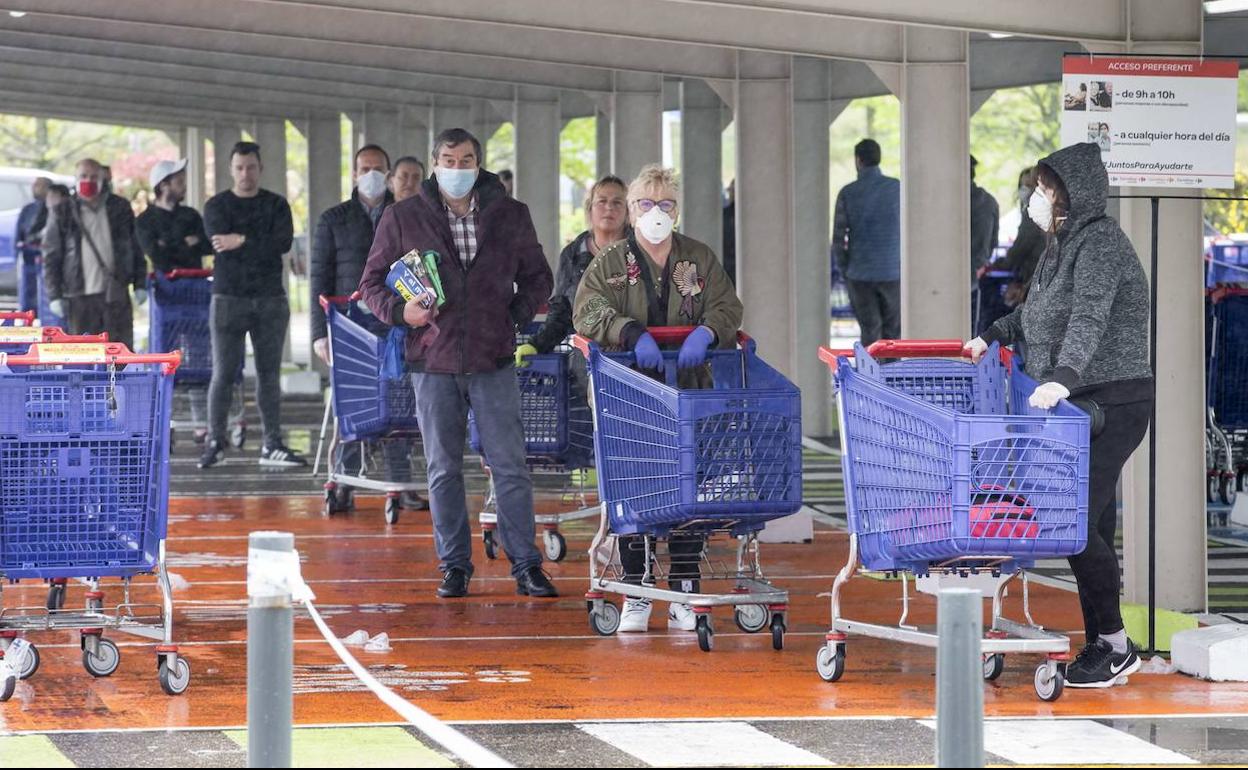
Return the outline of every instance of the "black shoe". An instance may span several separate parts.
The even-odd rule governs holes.
[[[1134,644],[1129,639],[1126,653],[1115,653],[1109,643],[1103,639],[1099,639],[1082,653],[1067,667],[1066,686],[1074,688],[1111,688],[1119,678],[1127,676],[1139,670],[1142,665]]]
[[[415,492],[403,492],[400,497],[400,506],[404,509],[412,511],[428,510],[430,506],[428,500],[424,498],[419,494]]]
[[[269,467],[304,467],[308,465],[307,460],[294,451],[281,444],[263,448],[260,454],[259,465]]]
[[[438,598],[459,598],[468,596],[468,587],[470,576],[464,569],[452,568],[446,572],[437,592]]]
[[[218,440],[212,440],[207,442],[197,466],[201,469],[205,469],[210,468],[218,464],[224,459],[225,453],[225,443]]]
[[[539,567],[533,567],[517,577],[517,594],[541,598],[552,598],[558,596],[557,590],[544,571]]]

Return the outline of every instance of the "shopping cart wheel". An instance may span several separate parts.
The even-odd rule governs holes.
[[[37,648],[34,644],[29,644],[27,648],[27,653],[18,677],[22,680],[30,679],[37,671],[40,665],[40,655]]]
[[[171,450],[176,444],[176,430],[172,425],[169,431],[169,446]]]
[[[566,539],[561,533],[556,530],[546,530],[543,534],[543,539],[545,550],[545,554],[548,560],[554,562],[560,562],[566,557],[567,551]]]
[[[1065,682],[1064,677],[1064,667],[1053,661],[1047,661],[1037,667],[1034,677],[1034,685],[1037,696],[1042,700],[1048,702],[1056,701],[1062,694]]]
[[[775,614],[771,620],[772,643],[774,651],[782,651],[784,648],[784,636],[786,632],[786,623],[783,614]]]
[[[158,674],[161,687],[167,695],[179,695],[187,689],[191,676],[190,666],[187,660],[180,656],[167,656],[161,655]]]
[[[248,435],[247,425],[241,422],[235,424],[231,430],[230,437],[230,442],[233,447],[237,449],[243,449],[247,441]]]
[[[1248,491],[1246,487],[1248,484],[1248,469],[1240,469],[1236,475],[1236,487],[1238,491]]]
[[[0,702],[8,701],[12,696],[15,690],[18,678],[12,675],[5,678],[2,685],[0,685]]]
[[[84,637],[83,664],[85,669],[95,677],[106,677],[114,673],[118,666],[120,657],[118,648],[112,641],[101,637],[98,641],[98,651],[94,655],[86,646],[86,641]]]
[[[746,633],[756,633],[767,627],[770,620],[769,611],[765,605],[755,604],[737,606],[734,610],[734,620],[739,629]]]
[[[709,614],[698,614],[696,621],[696,629],[699,647],[703,652],[710,652],[713,647],[713,640],[714,632],[710,622],[710,618]]]
[[[596,633],[603,636],[610,636],[615,634],[620,626],[621,616],[619,608],[611,602],[604,600],[599,608],[594,608],[592,601],[589,613],[590,628]]]
[[[1237,482],[1234,476],[1228,473],[1222,475],[1219,482],[1218,495],[1221,502],[1226,505],[1234,506],[1237,495]]]
[[[400,500],[397,496],[393,497],[388,496],[385,503],[384,514],[385,520],[388,525],[393,525],[398,522],[401,508]]]
[[[53,611],[63,609],[66,595],[66,584],[62,583],[52,583],[49,589],[46,604],[47,609]]]
[[[482,537],[485,554],[488,560],[495,560],[497,557],[496,545],[494,531],[490,529],[482,530]]]
[[[1212,503],[1216,502],[1218,498],[1219,479],[1217,473],[1211,473],[1207,475],[1206,490],[1206,494],[1207,502]]]
[[[1005,664],[1005,656],[1001,653],[983,655],[983,677],[985,681],[995,681],[1003,673]]]
[[[845,646],[841,644],[830,645],[826,644],[819,649],[817,654],[816,667],[821,678],[827,682],[836,682],[843,676],[845,665]]]

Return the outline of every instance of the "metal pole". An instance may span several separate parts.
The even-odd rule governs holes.
[[[938,602],[937,715],[937,766],[963,768],[982,767],[984,763],[983,734],[983,666],[981,655],[983,595],[977,589],[951,588],[940,591]]]
[[[282,580],[265,580],[264,576],[275,574],[271,552],[289,555],[293,550],[293,534],[284,532],[252,532],[249,539],[248,582],[249,604],[248,613],[247,661],[248,766],[254,768],[290,767],[292,734],[293,614],[289,589]]]
[[[1148,652],[1156,652],[1156,458],[1156,382],[1158,375],[1157,349],[1159,242],[1159,198],[1155,196],[1151,200],[1151,216],[1150,331],[1150,366],[1154,379],[1154,389],[1149,430],[1149,490],[1148,513]]]

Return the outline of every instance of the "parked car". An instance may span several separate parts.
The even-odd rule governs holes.
[[[41,176],[47,177],[56,182],[72,186],[74,182],[73,177],[61,175],[35,169],[25,169],[0,167],[0,293],[15,293],[17,285],[16,257],[14,240],[18,218],[22,207],[32,201],[31,186],[34,180]]]

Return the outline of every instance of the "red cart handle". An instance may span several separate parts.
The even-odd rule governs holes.
[[[969,358],[970,354],[962,340],[879,340],[868,347],[867,352],[874,357],[897,358],[946,357],[962,357]],[[835,367],[838,356],[854,356],[854,350],[834,349],[821,346],[818,353],[820,360]],[[1002,362],[1009,366],[1012,362],[1013,353],[1002,346],[1000,352]]]
[[[649,327],[645,330],[660,344],[673,344],[683,342],[685,338],[695,330],[698,326],[674,326],[670,327]],[[588,358],[591,340],[578,334],[573,336],[572,344]],[[738,345],[745,349],[753,341],[752,337],[743,331],[739,330],[736,337]]]
[[[161,364],[163,374],[170,375],[176,371],[182,360],[182,352],[176,350],[169,353],[147,354],[134,354],[122,343],[106,343],[70,343],[50,344],[40,343],[31,345],[27,353],[18,355],[0,353],[0,365],[17,366],[37,366],[63,364],[109,364],[118,365],[141,364]]]
[[[0,321],[23,321],[28,325],[32,324],[35,319],[35,311],[0,311]]]
[[[327,312],[331,305],[342,305],[351,301],[359,301],[363,298],[361,292],[358,290],[349,295],[325,295],[323,294],[319,296],[319,303],[323,310]]]
[[[196,278],[208,278],[213,276],[213,270],[207,269],[178,268],[171,271],[160,273],[165,279],[173,281],[174,280]],[[154,277],[157,273],[149,273],[149,277]]]
[[[91,335],[71,335],[65,332],[60,327],[51,326],[47,327],[0,327],[0,343],[8,344],[19,343],[105,343],[109,340],[106,333]]]

